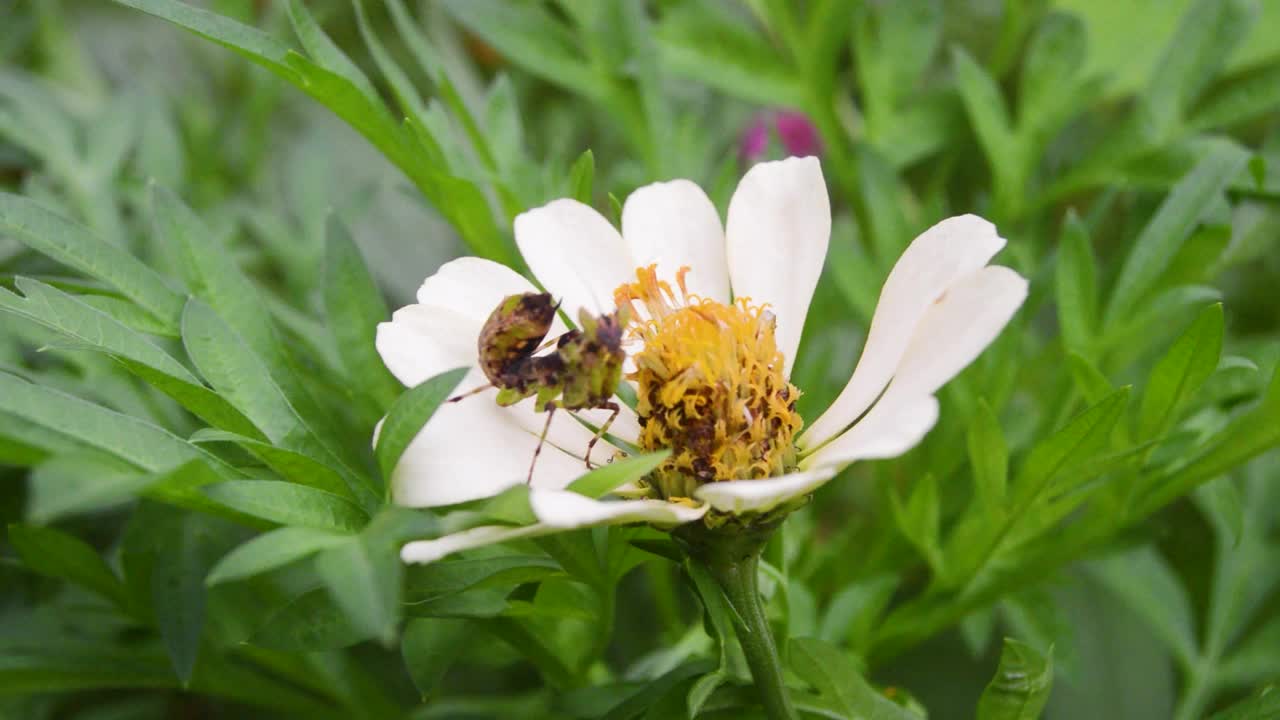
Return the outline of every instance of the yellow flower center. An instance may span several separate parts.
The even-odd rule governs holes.
[[[793,438],[803,423],[794,406],[800,393],[784,376],[784,359],[775,342],[775,319],[765,306],[755,305],[742,296],[729,305],[687,293],[684,267],[677,275],[678,295],[667,282],[657,280],[655,266],[637,269],[637,280],[614,291],[618,305],[631,305],[634,318],[629,338],[643,342],[643,349],[632,355],[637,368],[629,377],[639,383],[637,410],[642,427],[638,445],[646,451],[670,448],[673,454],[651,476],[660,496],[667,498],[691,497],[696,486],[710,482],[771,477],[793,470],[797,461]]]

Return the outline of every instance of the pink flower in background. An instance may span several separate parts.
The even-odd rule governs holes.
[[[816,128],[802,112],[788,110],[758,112],[755,118],[742,135],[740,143],[740,155],[745,163],[754,163],[768,156],[771,143],[775,138],[781,143],[782,156],[817,156],[821,154],[822,145]]]

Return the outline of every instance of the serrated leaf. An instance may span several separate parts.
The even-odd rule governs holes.
[[[1144,392],[1139,415],[1139,436],[1145,440],[1161,436],[1176,420],[1179,409],[1185,405],[1218,366],[1223,340],[1224,318],[1221,304],[1214,304],[1204,309],[1192,324],[1174,343],[1168,352],[1157,362],[1150,375]]]
[[[641,478],[657,467],[672,453],[669,449],[658,452],[629,457],[600,466],[576,479],[568,485],[566,489],[584,496],[597,499],[604,496],[618,487]]]
[[[170,327],[176,327],[184,300],[158,273],[122,249],[94,236],[89,230],[23,196],[0,192],[0,227],[10,236],[57,261],[107,283]]]
[[[54,528],[20,524],[13,524],[8,526],[8,539],[29,569],[42,575],[68,581],[101,595],[123,609],[127,609],[129,604],[127,593],[123,584],[98,553],[84,541]]]
[[[1052,656],[1042,656],[1030,646],[1006,637],[997,673],[980,698],[976,714],[977,720],[1036,720],[1040,715],[1048,699],[1053,679],[1053,669]]]
[[[306,527],[283,527],[258,536],[237,547],[219,560],[210,571],[204,581],[209,586],[242,579],[277,568],[347,541],[349,536]]]
[[[232,480],[207,487],[203,490],[209,497],[226,506],[249,515],[284,525],[292,525],[338,532],[356,532],[368,522],[368,516],[358,506],[343,497],[317,489],[281,481],[257,480]]]
[[[1241,172],[1250,155],[1237,146],[1226,142],[1217,142],[1186,176],[1175,185],[1136,239],[1122,266],[1106,310],[1106,326],[1117,326],[1135,307],[1144,294],[1151,289],[1188,237],[1197,222],[1225,188]]]
[[[402,454],[443,402],[447,400],[468,372],[468,368],[457,368],[435,376],[401,394],[389,410],[378,434],[375,452],[383,476],[388,482]]]

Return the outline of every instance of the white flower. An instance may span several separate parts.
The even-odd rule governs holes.
[[[719,384],[737,382],[760,397],[739,406],[752,432],[781,427],[784,433],[749,447],[722,447],[704,458],[691,450],[668,474],[686,483],[658,481],[658,498],[593,500],[562,489],[586,471],[583,453],[593,433],[566,411],[556,414],[533,478],[530,503],[539,523],[525,527],[483,527],[407,545],[401,554],[407,562],[428,562],[466,548],[575,527],[633,522],[672,526],[697,520],[705,513],[759,513],[811,492],[853,461],[895,457],[916,445],[938,420],[935,393],[992,342],[1026,297],[1026,281],[1011,269],[986,264],[1006,244],[991,223],[972,214],[944,220],[913,240],[884,284],[863,352],[849,383],[830,408],[793,439],[788,428],[800,426],[788,377],[827,250],[831,221],[827,189],[816,157],[760,163],[746,173],[732,198],[724,226],[705,192],[687,179],[653,184],[631,193],[624,206],[621,233],[593,208],[564,198],[515,218],[516,243],[533,273],[573,319],[581,307],[596,315],[614,310],[616,297],[638,300],[641,317],[651,319],[629,352],[640,371],[659,367],[659,375],[641,379],[643,420],[625,406],[611,434],[636,445],[688,441],[658,421],[662,408],[646,407],[645,392],[658,399],[660,383],[688,378],[668,367],[673,361],[687,365],[722,350],[686,337],[664,318],[690,304],[738,345],[727,357],[759,351],[743,372],[707,361]],[[523,481],[546,416],[533,411],[531,400],[503,409],[488,392],[441,408],[405,452],[392,478],[395,500],[410,507],[440,506],[491,496]],[[530,282],[503,265],[475,258],[462,258],[443,265],[418,291],[418,304],[402,308],[378,328],[377,347],[389,369],[409,387],[452,367],[471,366],[463,390],[486,382],[476,365],[478,330],[503,296],[536,290]],[[618,450],[602,440],[593,451],[593,464],[606,463]],[[605,419],[604,411],[577,413],[596,426]],[[646,284],[643,270],[651,265],[657,273]],[[681,473],[697,466],[700,480]],[[550,337],[567,330],[558,320]]]

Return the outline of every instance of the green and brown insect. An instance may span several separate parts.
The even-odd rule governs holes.
[[[612,412],[588,443],[585,458],[589,469],[591,452],[598,440],[605,435],[622,408],[612,400],[621,379],[625,354],[622,348],[623,333],[629,318],[629,309],[624,307],[610,314],[595,316],[582,309],[579,314],[579,327],[554,339],[554,351],[541,355],[535,354],[552,343],[542,344],[560,307],[548,293],[525,293],[504,297],[481,328],[477,344],[480,366],[490,384],[449,399],[454,402],[492,387],[499,389],[495,400],[501,406],[510,406],[530,397],[535,398],[535,410],[548,414],[530,465],[527,482],[531,482],[534,469],[556,410],[606,409]]]

